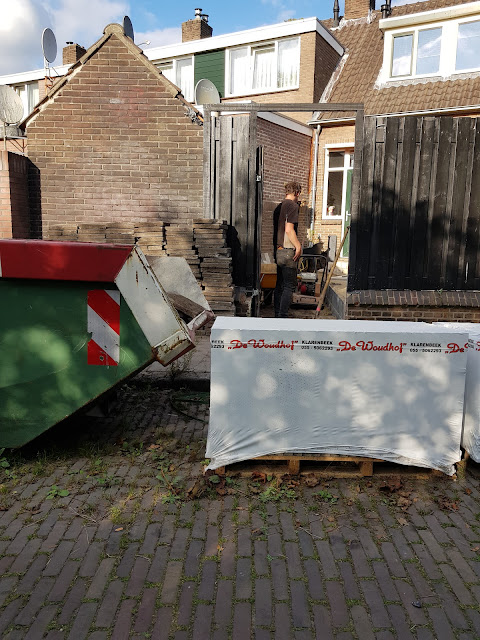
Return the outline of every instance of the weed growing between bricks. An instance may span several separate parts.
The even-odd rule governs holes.
[[[0,453],[0,637],[5,638],[113,638],[196,639],[211,638],[329,639],[480,638],[480,482],[476,465],[471,465],[461,481],[432,477],[417,478],[395,471],[387,476],[337,479],[309,472],[297,478],[252,468],[247,477],[203,475],[208,415],[208,397],[188,390],[159,389],[151,379],[138,379],[121,388],[109,415],[104,418],[78,417],[56,427],[20,451]]]

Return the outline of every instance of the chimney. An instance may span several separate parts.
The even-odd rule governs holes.
[[[375,10],[375,0],[345,0],[345,12],[344,19],[347,20],[367,17],[370,11],[371,10]]]
[[[63,49],[63,64],[73,64],[78,60],[86,53],[86,49],[79,45],[72,42],[67,42],[65,47]]]
[[[333,26],[338,28],[339,24],[339,2],[338,0],[334,0],[333,15],[334,16],[333,21]]]
[[[208,15],[202,14],[202,8],[195,8],[195,18],[182,23],[182,42],[184,42],[201,39],[208,38],[212,36],[213,31],[212,27],[208,24]]]

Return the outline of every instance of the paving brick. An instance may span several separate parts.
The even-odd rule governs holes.
[[[287,577],[286,564],[283,560],[277,559],[273,559],[270,563],[271,567],[272,579],[274,590],[275,599],[280,600],[286,600],[289,596]]]
[[[217,563],[211,559],[204,562],[202,571],[202,575],[198,591],[198,599],[203,600],[210,601],[214,599],[216,578],[217,574]]]
[[[129,581],[125,593],[127,597],[136,597],[140,595],[143,589],[146,578],[150,568],[151,561],[144,557],[137,557],[131,572]]]
[[[251,560],[248,558],[241,558],[237,561],[236,572],[236,581],[235,594],[237,600],[247,599],[251,597],[252,593],[251,568]]]
[[[172,515],[167,515],[164,519],[162,525],[161,532],[159,540],[159,544],[170,544],[175,534],[175,517]]]
[[[74,544],[72,541],[62,541],[58,546],[48,561],[43,573],[44,576],[57,576],[62,569],[66,561],[69,556]]]
[[[368,607],[373,626],[377,628],[389,628],[391,624],[387,611],[383,603],[383,598],[381,593],[374,581],[360,581],[361,588],[364,594],[366,603]],[[360,619],[362,619],[362,614],[359,612]],[[355,625],[358,634],[359,632],[355,623]]]
[[[132,543],[128,545],[128,546],[123,555],[119,564],[117,568],[117,577],[121,578],[125,578],[129,576],[135,562],[139,547],[139,543]]]
[[[58,617],[58,623],[62,625],[69,623],[75,613],[79,608],[85,595],[86,589],[85,581],[81,579],[77,578],[70,591]]]
[[[157,589],[153,588],[149,588],[144,590],[139,606],[135,622],[134,631],[140,634],[146,634],[150,628],[152,622],[155,609],[157,593]]]
[[[136,604],[136,600],[124,600],[120,606],[113,631],[112,636],[115,640],[129,640],[131,637],[131,629],[133,610]]]
[[[284,540],[297,540],[297,532],[293,522],[292,516],[289,512],[281,511],[279,518]]]
[[[272,589],[270,580],[265,578],[256,579],[255,586],[255,608],[254,613],[255,625],[264,626],[270,626],[272,622]]]
[[[349,599],[360,599],[360,594],[357,583],[356,579],[354,576],[351,564],[346,562],[340,562],[338,566],[339,566],[340,573],[343,583],[346,597]],[[323,599],[322,597],[317,599]]]
[[[308,600],[304,582],[300,581],[291,581],[290,585],[292,609],[293,627],[310,627],[310,613],[308,605]]]
[[[275,640],[291,640],[292,634],[290,609],[286,603],[280,603],[275,605],[275,620],[274,624],[275,634]]]
[[[54,582],[54,578],[41,578],[32,592],[26,604],[16,618],[16,623],[23,626],[27,626],[31,625],[41,607],[44,603],[46,598],[52,587]]]
[[[455,549],[448,549],[446,552],[456,570],[457,570],[462,577],[463,581],[468,583],[471,582],[475,582],[479,579],[476,574],[472,569],[470,565],[464,558],[462,554],[459,550]]]
[[[358,577],[370,577],[372,573],[367,557],[360,542],[356,540],[352,540],[350,546],[350,551],[354,567],[354,570]]]
[[[153,555],[156,547],[158,543],[161,529],[161,525],[158,523],[153,523],[148,525],[146,529],[144,538],[141,545],[139,553],[142,555]]]
[[[384,542],[381,546],[383,555],[389,567],[390,572],[393,576],[403,578],[401,577],[406,577],[406,573],[396,550],[393,544],[388,542]]]
[[[80,607],[74,621],[67,640],[82,640],[86,638],[96,612],[98,604],[94,603],[83,603]]]
[[[217,587],[217,595],[215,601],[215,624],[222,628],[226,628],[231,622],[233,610],[232,602],[233,598],[233,590],[234,584],[232,580],[219,580]]]
[[[0,633],[1,635],[9,626],[15,618],[17,616],[18,612],[22,606],[23,602],[23,598],[17,598],[9,603],[0,614]]]
[[[154,583],[159,583],[162,581],[166,566],[167,562],[169,547],[158,547],[155,553],[149,572],[147,576],[147,581]]]
[[[436,563],[433,559],[425,546],[421,544],[416,544],[413,548],[415,554],[419,560],[428,577],[435,580],[441,578],[441,573]]]
[[[312,538],[307,532],[302,529],[298,529],[297,533],[301,551],[302,557],[310,557],[315,555],[315,550]]]
[[[194,616],[192,640],[202,640],[211,636],[211,629],[213,610],[213,605],[200,603],[197,607]]]
[[[14,573],[24,573],[28,569],[40,546],[41,541],[38,537],[33,539],[29,540],[23,549],[21,554],[16,557],[10,567],[10,571]]]
[[[203,510],[199,510],[195,515],[194,522],[192,530],[192,538],[205,539],[206,535],[207,512]]]
[[[171,604],[175,602],[182,571],[182,566],[181,562],[175,561],[170,561],[167,565],[163,587],[161,594],[161,601],[165,604]]]
[[[351,614],[356,632],[359,638],[362,638],[362,640],[375,640],[375,635],[372,630],[372,621],[370,620],[366,611],[362,606],[356,605],[351,608]],[[376,626],[374,622],[374,626]]]
[[[49,532],[41,547],[41,551],[45,551],[49,552],[53,551],[58,544],[64,537],[65,532],[67,528],[67,523],[62,521],[56,521],[53,526]],[[38,537],[41,537],[41,527],[37,533]]]
[[[394,628],[399,640],[414,640],[414,636],[412,634],[410,630],[410,624],[406,620],[404,612],[401,606],[395,604],[387,605],[387,610],[393,624],[393,628]]]
[[[328,543],[327,541],[316,541],[316,545],[318,553],[321,563],[324,575],[327,578],[333,578],[338,577],[338,569]]]
[[[147,528],[148,522],[148,517],[146,513],[139,512],[136,517],[134,522],[128,531],[128,538],[133,541],[142,540],[145,534]]]
[[[239,603],[235,604],[234,613],[232,640],[244,640],[251,637],[251,604],[246,602],[244,603]]]
[[[332,625],[335,627],[346,627],[349,623],[350,619],[346,604],[344,593],[341,583],[334,581],[326,581],[325,586],[328,600],[330,604],[332,619]]]
[[[447,559],[443,550],[438,543],[430,531],[424,530],[420,530],[419,534],[427,547],[430,553],[437,562],[447,562]]]
[[[180,626],[189,626],[192,613],[192,607],[193,599],[196,587],[196,582],[186,582],[182,584],[178,606],[177,623]]]
[[[101,562],[94,576],[86,595],[87,599],[97,599],[101,597],[105,589],[105,587],[111,576],[115,563],[115,558],[104,558]]]
[[[115,619],[117,610],[124,591],[124,583],[119,580],[115,580],[108,585],[108,586],[103,599],[98,610],[98,614],[95,621],[95,625],[98,627],[111,627],[113,622]]]
[[[307,558],[304,563],[305,571],[308,581],[308,589],[310,596],[313,600],[323,600],[324,596],[323,585],[318,561],[312,558]]]
[[[435,607],[430,607],[428,610],[428,614],[432,621],[433,626],[436,640],[455,640],[455,635],[454,631],[450,625],[446,616],[444,612],[441,608]]]
[[[218,551],[218,527],[210,525],[207,527],[207,531],[205,547],[205,556],[209,557],[212,556],[216,556]]]
[[[251,556],[252,551],[251,540],[251,532],[249,527],[242,527],[238,529],[237,540],[237,549],[238,555],[243,556]]]
[[[153,626],[152,637],[156,640],[168,640],[170,634],[170,630],[172,622],[172,617],[173,613],[171,607],[160,607],[158,611],[154,627]]]
[[[254,635],[255,640],[271,640],[271,633],[265,629],[259,628],[255,628]]]
[[[333,640],[334,636],[333,637],[331,618],[327,608],[322,605],[313,605],[313,613],[315,630],[316,638],[320,638],[323,640]]]
[[[189,536],[190,532],[188,528],[180,528],[176,530],[170,549],[170,559],[180,559],[184,557]]]
[[[233,577],[235,572],[235,543],[231,540],[222,544],[223,549],[221,550],[220,559],[220,571],[223,577]]]
[[[79,571],[79,575],[83,577],[93,577],[98,570],[100,562],[100,557],[104,550],[104,543],[99,541],[92,541],[85,556],[83,560]]]
[[[433,604],[442,604],[443,609],[454,628],[463,629],[467,629],[469,625],[466,619],[458,605],[457,597],[452,593],[444,583],[439,583],[435,586],[436,596],[436,600],[433,600]]]
[[[400,529],[396,529],[391,531],[391,535],[393,542],[400,557],[403,561],[413,559],[414,557],[411,547],[403,535],[402,531]]]
[[[442,572],[461,604],[465,605],[469,605],[473,604],[473,599],[470,592],[465,586],[463,581],[453,567],[441,563],[440,568]]]
[[[266,541],[259,540],[255,540],[254,545],[254,558],[255,572],[259,575],[265,575],[269,573],[269,567],[267,557],[267,545]]]
[[[67,561],[54,584],[53,588],[48,595],[48,602],[61,602],[65,597],[65,595],[74,579],[79,567],[79,563],[75,561]]]
[[[303,577],[303,572],[301,560],[300,558],[299,547],[297,543],[289,542],[285,542],[285,553],[287,560],[287,568],[289,577],[294,579]]]

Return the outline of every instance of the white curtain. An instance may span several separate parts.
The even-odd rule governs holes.
[[[230,93],[238,95],[248,92],[251,88],[249,81],[249,64],[248,49],[246,47],[239,49],[230,50]]]
[[[294,39],[278,41],[278,88],[298,87],[299,77],[300,45],[299,38]]]
[[[176,72],[177,80],[176,84],[180,87],[186,100],[193,102],[194,98],[194,90],[193,65],[192,58],[177,60],[177,67]]]
[[[254,64],[253,85],[253,89],[272,89],[276,88],[275,75],[275,49],[273,45],[271,46],[254,50]]]

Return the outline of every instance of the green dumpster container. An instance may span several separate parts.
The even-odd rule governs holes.
[[[135,246],[25,240],[0,240],[0,447],[17,447],[26,443],[66,417],[87,406],[116,385],[157,360],[166,365],[194,347],[194,331],[212,316],[209,312],[187,325],[179,316],[139,248]]]

